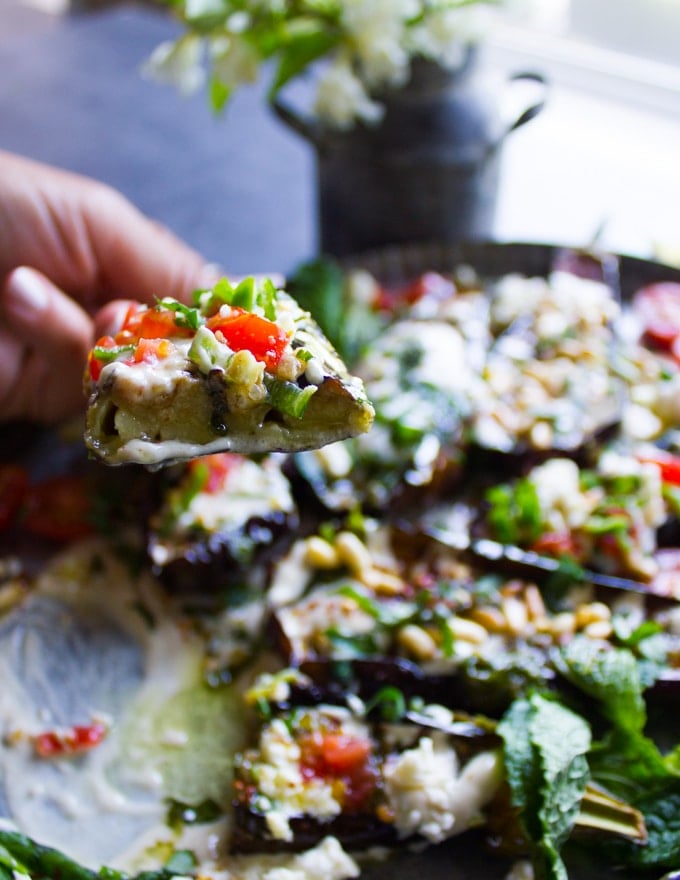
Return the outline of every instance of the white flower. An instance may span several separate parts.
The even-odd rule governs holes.
[[[209,51],[214,75],[222,84],[228,87],[233,87],[246,83],[254,82],[257,78],[259,67],[259,58],[252,46],[244,40],[235,36],[222,36],[209,41]]]
[[[222,11],[223,7],[221,0],[186,0],[185,5],[185,14],[188,20],[203,18],[204,16],[218,14]]]
[[[359,119],[369,123],[376,123],[382,118],[383,108],[376,102],[371,100],[361,80],[355,75],[346,59],[336,59],[320,76],[314,107],[314,111],[321,120],[338,129],[349,129]]]
[[[176,88],[181,95],[186,97],[196,92],[205,84],[205,72],[203,68],[203,44],[201,38],[192,34],[188,34],[175,41],[166,41],[157,46],[142,68],[143,75],[159,83],[171,85]]]
[[[361,69],[362,77],[369,87],[403,84],[408,79],[409,56],[404,46],[407,34],[407,21],[418,13],[420,5],[416,0],[348,0],[343,11],[343,22],[346,27],[352,52],[356,55]]]
[[[408,47],[412,53],[419,54],[436,61],[448,67],[454,68],[460,65],[465,53],[465,47],[478,41],[488,28],[490,12],[487,8],[468,7],[448,8],[435,10],[420,23],[411,29],[408,40]]]

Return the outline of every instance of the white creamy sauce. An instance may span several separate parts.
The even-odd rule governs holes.
[[[115,361],[103,367],[98,384],[104,387],[111,383],[124,388],[126,397],[141,402],[153,398],[169,396],[180,378],[185,375],[190,364],[188,360],[188,351],[191,343],[191,339],[172,338],[168,356],[149,363],[144,362],[127,364],[123,361]]]
[[[300,855],[228,857],[223,850],[230,829],[230,817],[174,831],[165,824],[166,798],[195,803],[211,798],[225,801],[230,791],[232,754],[243,745],[241,694],[229,689],[210,690],[199,686],[204,645],[184,621],[174,619],[163,595],[150,578],[136,581],[100,541],[74,546],[49,565],[28,600],[0,619],[0,827],[27,834],[42,844],[56,847],[90,869],[106,865],[130,872],[159,868],[159,852],[191,848],[199,861],[201,877],[210,880],[339,880],[359,876],[359,868],[333,837]],[[108,734],[98,746],[78,756],[44,759],[35,756],[31,737],[46,730],[91,722],[96,718],[107,718]],[[151,629],[134,606],[141,601],[156,622]]]
[[[420,354],[419,362],[409,371],[407,385],[412,388],[420,384],[435,386],[445,392],[456,393],[467,392],[472,378],[468,364],[465,342],[461,334],[455,327],[440,321],[412,321],[404,320],[393,325],[374,344],[371,352],[358,370],[366,382],[369,399],[392,400],[401,389],[399,379],[399,362],[409,350],[416,348]]]
[[[229,472],[223,491],[201,492],[193,497],[186,510],[180,515],[178,523],[179,528],[198,524],[210,532],[238,526],[257,516],[265,517],[274,512],[292,512],[294,505],[289,484],[276,463],[271,461],[260,464],[245,459]]]
[[[136,842],[147,833],[157,836],[166,810],[165,797],[179,794],[196,776],[202,783],[223,768],[223,785],[228,779],[228,766],[214,765],[189,768],[167,755],[191,751],[197,732],[181,727],[191,702],[181,711],[182,692],[196,687],[202,655],[202,641],[167,616],[162,617],[163,602],[150,583],[136,585],[122,565],[97,542],[72,549],[49,566],[28,601],[0,620],[0,808],[20,831],[45,844],[59,848],[89,867],[119,863],[120,854],[140,849]],[[78,756],[42,759],[35,756],[31,736],[57,728],[90,723],[101,716],[111,719],[106,737],[98,746]],[[158,624],[149,630],[134,605],[142,596],[149,601]],[[198,722],[213,731],[215,711],[197,705]]]

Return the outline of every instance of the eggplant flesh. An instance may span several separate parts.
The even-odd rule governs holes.
[[[398,841],[398,836],[393,826],[368,813],[345,813],[326,821],[307,815],[292,817],[289,822],[293,837],[289,840],[276,839],[268,835],[265,817],[238,801],[234,806],[234,824],[229,851],[239,854],[298,852],[311,848],[328,836],[336,837],[346,850],[366,850],[376,846],[394,846]]]

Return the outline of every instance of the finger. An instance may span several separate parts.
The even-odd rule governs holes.
[[[11,272],[4,285],[1,302],[3,331],[14,340],[12,382],[4,382],[0,399],[0,415],[4,420],[21,418],[44,423],[54,422],[81,409],[84,403],[82,376],[93,334],[92,321],[78,305],[38,272],[24,266]]]
[[[100,309],[94,316],[94,322],[95,338],[99,338],[103,336],[114,336],[122,326],[126,316],[131,306],[135,305],[139,301],[127,300],[112,300]]]
[[[8,402],[18,386],[25,353],[25,345],[11,331],[9,327],[0,327],[0,415],[5,419],[20,417],[5,411],[8,407]]]
[[[104,187],[93,187],[84,209],[90,244],[97,267],[97,292],[100,304],[111,298],[128,298],[150,303],[156,298],[169,296],[188,303],[194,290],[211,286],[219,279],[219,271],[168,229],[148,218],[117,192]]]
[[[92,313],[110,298],[130,298],[152,303],[154,296],[171,296],[186,301],[194,289],[211,286],[220,275],[206,266],[204,258],[170,231],[146,216],[118,191],[90,178],[0,151],[0,231],[5,246],[0,251],[0,279],[19,265],[30,265],[51,279],[56,286],[72,295]]]

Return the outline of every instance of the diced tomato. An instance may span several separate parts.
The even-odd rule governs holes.
[[[29,477],[27,471],[19,465],[11,464],[0,464],[0,531],[7,529],[14,521],[27,493],[29,484]]]
[[[347,735],[340,732],[327,732],[310,735],[301,742],[301,771],[304,778],[320,777],[328,781],[337,780],[341,785],[341,798],[344,811],[353,812],[362,809],[375,790],[377,784],[378,772],[371,762],[371,744],[368,739]]]
[[[174,336],[188,337],[194,334],[190,328],[178,326],[176,322],[176,313],[169,309],[161,307],[148,308],[140,304],[132,304],[128,310],[122,326],[116,335],[115,340],[117,344],[124,344],[137,341],[142,338],[149,339],[162,339]]]
[[[674,341],[680,334],[680,282],[657,282],[640,289],[633,297],[633,307],[643,325],[643,339],[652,346],[666,350],[670,350]]]
[[[662,481],[676,486],[680,486],[680,456],[660,450],[652,452],[643,452],[638,455],[639,460],[643,462],[655,464],[659,467]]]
[[[224,488],[225,483],[229,475],[244,462],[243,456],[232,453],[217,453],[212,455],[204,456],[190,463],[190,468],[200,467],[207,469],[207,477],[205,485],[203,487],[203,491],[210,493],[216,492]]]
[[[371,743],[367,740],[336,733],[334,734],[327,734],[323,737],[321,753],[324,764],[333,774],[342,774],[365,764],[371,752]]]
[[[149,338],[143,337],[139,339],[134,352],[133,359],[134,363],[154,363],[168,356],[172,346],[166,338]]]
[[[88,367],[90,378],[95,382],[99,380],[104,363],[95,356],[94,352],[94,348],[107,349],[117,348],[118,344],[114,338],[110,336],[104,336],[97,340],[93,349],[89,352],[88,359]]]
[[[75,755],[91,749],[100,744],[106,736],[107,728],[103,723],[95,722],[89,725],[77,725],[72,727],[44,732],[34,738],[34,748],[37,755],[42,758],[51,758]]]
[[[221,333],[227,345],[234,351],[247,350],[270,371],[275,370],[288,343],[288,335],[273,322],[263,317],[239,308],[233,308],[228,315],[217,314],[207,321],[207,327],[215,333]]]
[[[531,549],[537,553],[556,558],[565,557],[577,557],[578,553],[577,543],[574,536],[569,532],[551,532],[544,534],[532,544]]]
[[[85,479],[80,476],[63,475],[47,479],[32,486],[27,491],[23,513],[22,524],[27,531],[35,535],[59,542],[68,542],[89,536],[95,531],[91,519],[91,498]]]
[[[439,300],[445,299],[453,295],[456,289],[452,280],[439,273],[433,271],[423,273],[414,280],[404,285],[395,288],[381,287],[374,303],[376,310],[392,312],[413,304],[424,298],[431,298]]]

